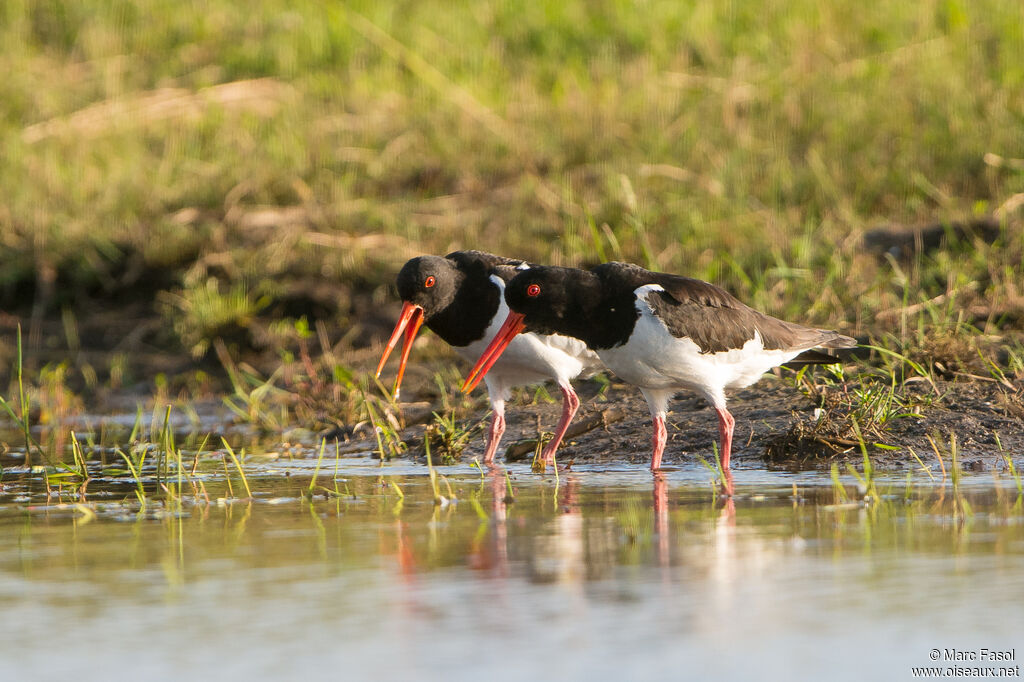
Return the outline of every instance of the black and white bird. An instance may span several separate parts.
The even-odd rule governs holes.
[[[404,303],[400,317],[381,357],[376,373],[379,377],[386,361],[404,332],[405,337],[395,387],[396,399],[414,339],[421,325],[425,324],[467,360],[472,361],[487,347],[509,312],[503,296],[505,283],[530,265],[524,262],[478,251],[456,251],[444,257],[424,256],[413,258],[404,265],[397,278],[398,292]],[[582,341],[562,335],[529,333],[519,336],[511,343],[486,380],[493,417],[488,431],[484,462],[491,463],[505,429],[504,408],[512,387],[555,379],[563,396],[562,414],[553,438],[543,452],[544,462],[549,464],[581,402],[569,382],[583,372],[600,369],[600,360]]]
[[[735,419],[727,410],[725,390],[751,385],[773,366],[836,363],[838,359],[817,349],[854,348],[856,340],[833,331],[810,328],[776,319],[750,308],[719,287],[697,279],[649,271],[629,263],[610,262],[589,270],[552,267],[536,267],[523,271],[505,285],[505,299],[511,311],[492,342],[472,370],[462,390],[471,390],[520,331],[547,334],[562,334],[584,341],[621,380],[639,387],[649,405],[654,424],[652,470],[659,470],[667,436],[665,418],[669,399],[678,389],[689,389],[702,395],[716,410],[719,420],[722,468],[728,470]]]

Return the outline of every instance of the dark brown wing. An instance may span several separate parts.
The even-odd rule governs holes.
[[[830,347],[846,347],[856,342],[835,332],[810,328],[777,319],[748,307],[722,288],[701,280],[670,274],[652,272],[626,264],[616,264],[616,277],[634,289],[647,285],[659,285],[664,291],[647,295],[647,302],[672,335],[678,338],[690,338],[705,354],[740,348],[759,333],[766,350],[802,350],[824,345]]]
[[[660,275],[658,283],[666,290],[659,298],[647,297],[654,311],[666,324],[674,336],[691,338],[705,353],[740,348],[758,332],[766,350],[803,350],[819,347],[841,348],[855,346],[855,341],[833,331],[811,328],[777,319],[749,307],[721,288],[700,280],[670,275]],[[808,364],[824,362],[824,358],[808,356],[806,360]]]

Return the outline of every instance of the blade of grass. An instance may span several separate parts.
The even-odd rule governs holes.
[[[222,443],[226,451],[230,457],[240,475],[247,493],[247,497],[250,498],[253,496],[244,471],[240,463],[233,450],[226,440],[222,437]]]
[[[313,476],[310,482],[308,491],[311,496],[315,487],[320,470],[326,447],[326,439],[322,437],[318,456]]]

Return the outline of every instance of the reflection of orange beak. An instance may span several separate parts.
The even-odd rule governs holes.
[[[378,365],[375,376],[379,378],[384,365],[390,354],[397,344],[399,338],[405,331],[405,337],[398,371],[393,392],[395,400],[399,395],[399,389],[414,339],[423,321],[423,307],[409,302],[405,302],[400,316],[388,341]]]
[[[476,387],[514,338],[525,328],[524,315],[510,311],[505,321],[468,375],[462,387],[462,392],[470,392]]]

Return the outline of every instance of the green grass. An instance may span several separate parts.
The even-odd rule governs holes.
[[[181,4],[158,0],[74,3],[11,1],[0,8],[0,68],[9,76],[0,83],[0,183],[5,189],[0,209],[0,303],[22,312],[73,309],[89,299],[141,298],[144,309],[169,319],[167,347],[203,354],[218,337],[261,347],[257,321],[292,316],[292,302],[315,281],[330,281],[343,293],[324,304],[332,331],[359,321],[352,295],[368,291],[380,303],[397,266],[412,254],[476,247],[562,265],[618,258],[716,281],[767,312],[809,322],[920,344],[926,329],[977,325],[993,331],[1009,322],[1000,311],[1018,306],[1023,247],[1020,229],[1008,230],[995,245],[959,242],[901,265],[864,253],[859,236],[877,224],[943,221],[992,213],[1024,189],[1024,8],[1011,0],[838,3],[598,2],[369,3],[261,2],[241,7],[226,0]],[[1003,219],[1020,226],[1020,209],[1008,210]]]
[[[848,368],[849,391],[827,374],[800,386],[833,418],[839,446],[885,445],[886,425],[940,401],[942,379],[995,381],[1005,388],[1006,411],[1021,410],[1024,231],[1024,6],[1008,0],[855,3],[581,2],[370,3],[264,2],[81,2],[11,0],[0,7],[0,186],[0,307],[12,313],[0,338],[0,393],[14,398],[4,405],[33,455],[64,460],[66,433],[35,444],[29,425],[53,425],[82,406],[77,394],[153,382],[160,409],[213,393],[209,372],[228,377],[226,403],[237,419],[270,432],[370,424],[383,460],[406,451],[398,407],[359,375],[396,270],[411,255],[473,247],[555,264],[587,264],[618,258],[714,281],[765,312],[867,338],[871,357]],[[869,252],[862,235],[879,225],[941,223],[987,216],[1002,221],[995,242],[948,233],[943,246],[903,258]],[[443,404],[430,428],[441,458],[456,455],[474,431],[473,402],[448,395],[454,374],[447,368],[435,377]],[[178,369],[205,360],[202,370],[170,376],[135,364],[148,352],[179,357]],[[156,444],[165,482],[179,449],[154,422],[145,438]],[[131,325],[113,328],[92,319],[98,309],[123,313]],[[128,465],[141,468],[146,453],[125,445]],[[415,359],[431,364],[439,353],[434,340]],[[25,346],[13,333],[15,317],[26,324]],[[928,382],[931,392],[910,391],[907,381]]]
[[[31,466],[32,447],[35,443],[30,434],[30,424],[29,403],[25,389],[23,369],[24,368],[23,357],[22,331],[20,324],[17,329],[16,343],[17,351],[15,371],[17,379],[19,403],[20,412],[16,414],[12,406],[7,400],[0,396],[0,404],[14,423],[19,427],[24,438],[25,456],[25,466]]]

